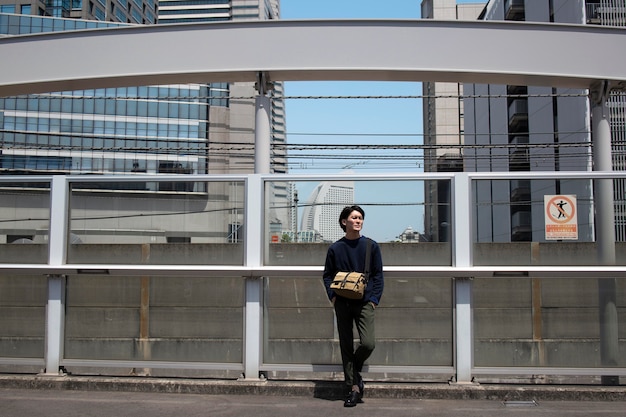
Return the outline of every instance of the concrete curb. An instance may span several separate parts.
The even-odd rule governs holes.
[[[71,376],[0,375],[0,388],[100,391],[178,393],[216,395],[255,395],[278,396],[301,396],[328,399],[341,399],[343,395],[343,383],[328,381],[289,381],[275,380],[261,381],[128,377]],[[417,399],[527,401],[626,401],[626,386],[538,385],[496,385],[424,383],[404,383],[366,382],[366,396],[373,398],[394,398]]]

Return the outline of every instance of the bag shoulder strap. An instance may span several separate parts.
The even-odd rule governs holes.
[[[372,241],[371,239],[366,237],[367,241],[366,251],[365,264],[364,277],[365,275],[366,283],[369,278],[371,259],[371,251]]]

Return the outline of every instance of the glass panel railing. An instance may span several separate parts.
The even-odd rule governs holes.
[[[385,282],[385,292],[376,313],[376,349],[367,363],[371,365],[400,366],[453,366],[453,325],[451,280],[416,277],[406,279],[388,278]],[[340,352],[336,332],[333,308],[327,298],[321,279],[274,277],[268,279],[266,289],[267,325],[264,353],[264,363],[295,364],[341,364]]]
[[[44,358],[45,344],[45,333],[47,290],[47,281],[44,276],[12,275],[0,275],[0,357],[25,358]]]
[[[70,197],[71,229],[72,234],[68,250],[68,263],[129,264],[243,265],[244,181],[177,181],[160,182],[90,183],[73,183]]]
[[[477,266],[504,266],[525,265],[532,266],[599,265],[595,237],[594,210],[592,181],[588,179],[562,179],[538,180],[475,180],[472,186],[474,200],[473,231],[473,264]],[[617,264],[626,265],[626,248],[619,242],[616,246]]]
[[[605,279],[585,278],[573,279],[509,278],[474,279],[474,362],[476,367],[626,367],[626,360],[623,356],[625,327],[624,320],[619,320],[626,312],[625,288],[626,280],[622,278],[609,280],[615,290],[608,293],[612,299],[607,302],[606,295],[601,296]],[[606,332],[600,332],[603,326]]]
[[[266,281],[265,293],[266,297],[266,328],[264,346],[264,363],[311,364],[322,364],[341,363],[339,355],[338,342],[334,340],[334,332],[333,311],[325,292],[321,277],[317,279],[311,279],[292,277],[268,277]]]
[[[45,264],[48,260],[48,234],[50,219],[50,182],[15,182],[1,181],[0,186],[0,263],[20,263]]]
[[[69,277],[67,283],[67,302],[65,332],[65,359],[124,360],[237,363],[243,363],[243,340],[244,280],[240,278],[206,277],[122,277],[81,275]]]
[[[339,216],[344,206],[356,204],[364,208],[365,216],[362,234],[375,240],[382,246],[385,266],[401,266],[424,265],[448,266],[452,264],[450,239],[451,221],[450,200],[450,180],[415,180],[411,179],[395,180],[351,180],[347,175],[344,181],[308,181],[268,182],[266,191],[269,196],[279,194],[286,197],[269,199],[270,203],[266,220],[267,235],[265,239],[269,246],[265,264],[282,266],[313,265],[323,265],[328,245],[343,237],[344,233],[339,224]]]

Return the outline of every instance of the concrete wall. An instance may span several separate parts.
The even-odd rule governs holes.
[[[144,264],[243,265],[243,244],[159,243],[147,244],[71,244],[68,248],[68,262],[80,264]],[[573,242],[520,242],[498,243],[474,243],[473,248],[473,264],[477,266],[496,265],[598,265],[597,256],[597,248],[594,242]],[[385,266],[451,266],[451,244],[442,242],[410,244],[396,243],[380,243]],[[324,264],[328,244],[312,243],[285,244],[279,243],[268,245],[267,264],[274,266],[320,266]],[[47,263],[48,246],[44,244],[1,244],[0,263]],[[618,265],[626,265],[626,242],[616,242],[616,261]]]
[[[476,366],[539,366],[600,367],[600,328],[598,298],[598,281],[594,279],[508,279],[475,279],[474,284],[474,334],[475,338],[474,357]],[[626,281],[617,280],[618,333],[621,359],[626,351]],[[625,366],[624,361],[618,365]]]
[[[422,266],[440,266],[451,265],[451,248],[450,243],[419,243],[415,244],[393,243],[379,243],[385,265],[407,266],[411,265]],[[278,243],[269,245],[268,264],[275,266],[291,266],[295,265],[316,266],[323,266],[329,244],[311,243],[283,244]]]
[[[43,358],[44,352],[45,318],[45,307],[47,300],[47,279],[43,276],[0,276],[0,357],[33,358]]]
[[[244,282],[242,278],[196,277],[119,277],[82,275],[67,277],[65,359],[144,360],[242,363]],[[594,278],[569,280],[565,279],[490,278],[473,280],[474,361],[476,366],[599,366],[599,331],[597,282]],[[383,299],[377,313],[377,348],[369,362],[373,365],[394,365],[451,366],[453,362],[453,283],[451,279],[419,276],[408,279],[388,279]],[[340,357],[332,308],[327,299],[320,279],[306,279],[298,277],[269,277],[265,288],[264,363],[339,364]],[[0,357],[42,358],[44,353],[46,282],[45,277],[1,276],[0,281]],[[617,282],[620,359],[626,357],[626,284],[623,279]],[[172,369],[169,375],[185,375],[185,371]],[[74,373],[89,372],[82,368],[73,368]],[[142,293],[150,296],[142,299]]]
[[[172,361],[223,362],[242,362],[243,314],[243,279],[171,277],[154,277],[147,279],[136,277],[69,277],[67,287],[66,332],[65,357],[76,359],[126,359]],[[150,294],[146,300],[141,299],[142,290]]]

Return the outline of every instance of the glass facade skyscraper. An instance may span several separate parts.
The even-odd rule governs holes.
[[[152,0],[0,0],[0,13],[7,13],[29,15],[104,21],[139,24],[155,24],[157,18],[158,0]]]
[[[0,120],[2,155],[0,167],[5,173],[29,173],[51,171],[62,173],[239,173],[254,172],[254,116],[253,105],[256,92],[253,83],[214,83],[207,85],[185,85],[149,86],[51,93],[0,99]],[[54,31],[62,31],[117,26],[122,23],[4,14],[0,23],[0,35],[18,35]],[[284,112],[281,100],[274,100],[275,105],[272,113],[273,135],[279,145],[284,144]],[[273,159],[275,172],[285,172],[284,146],[278,146]],[[257,19],[267,15],[266,9],[256,6],[254,15]],[[243,8],[235,2],[227,2],[228,10]],[[236,18],[229,12],[223,19],[230,20]],[[282,85],[276,84],[276,91],[282,95]],[[180,23],[178,19],[163,19],[167,22]],[[228,97],[233,94],[237,96],[234,101]],[[210,0],[211,4],[223,3]],[[207,20],[199,16],[197,21]]]
[[[207,86],[190,85],[178,86],[152,86],[59,92],[0,99],[0,118],[2,154],[0,158],[0,168],[3,174],[64,173],[81,174],[158,173],[207,173],[208,110],[210,105],[227,105],[227,88],[217,84],[213,91]],[[7,35],[35,32],[74,30],[78,27],[91,28],[116,26],[120,24],[29,16],[1,15],[0,20],[0,33]]]

